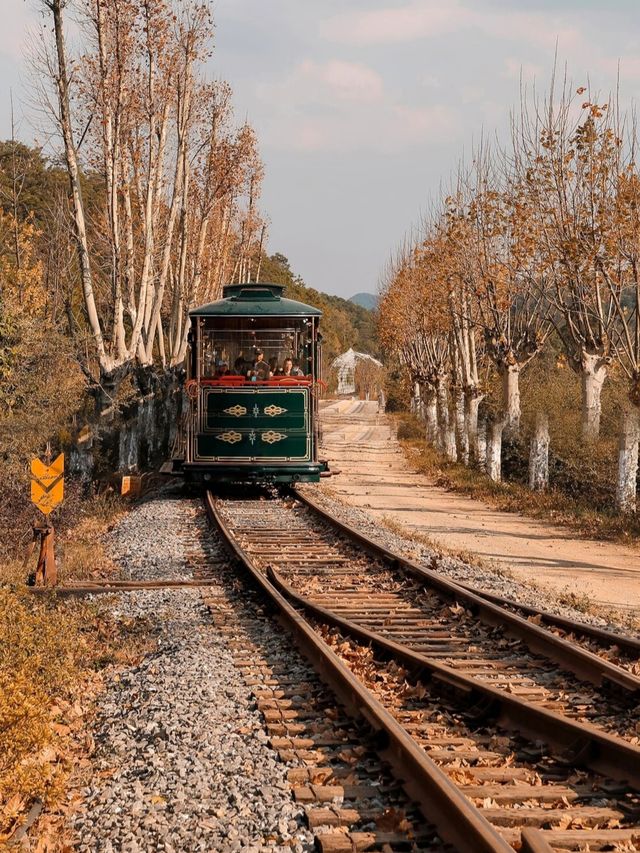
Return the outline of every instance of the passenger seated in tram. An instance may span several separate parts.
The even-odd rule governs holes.
[[[268,380],[272,376],[269,365],[264,359],[264,352],[260,349],[255,349],[255,360],[252,368],[248,371],[247,375],[249,379]]]
[[[230,375],[236,376],[240,376],[245,377],[247,373],[247,368],[246,363],[243,356],[241,355],[235,359],[234,364],[233,371],[230,372]]]
[[[229,367],[228,363],[223,361],[219,365],[216,371],[215,376],[216,379],[223,378],[229,374]]]
[[[284,362],[281,376],[290,377],[295,377],[304,375],[301,369],[293,362],[292,358],[287,357]]]

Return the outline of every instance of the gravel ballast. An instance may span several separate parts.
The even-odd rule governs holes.
[[[239,670],[235,667],[227,639],[216,631],[197,589],[177,589],[122,593],[113,606],[114,615],[151,620],[157,635],[157,650],[136,666],[118,672],[98,698],[93,779],[83,791],[84,807],[75,817],[76,848],[83,851],[171,851],[194,850],[220,851],[311,850],[311,837],[302,821],[303,811],[292,800],[286,776],[287,768],[268,745],[261,719]],[[138,579],[187,578],[193,575],[188,561],[206,560],[202,539],[208,535],[198,502],[166,492],[141,504],[124,517],[107,539],[111,557],[121,565],[124,576]]]

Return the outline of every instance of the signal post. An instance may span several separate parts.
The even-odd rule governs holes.
[[[55,534],[53,525],[49,520],[49,515],[64,500],[64,454],[60,454],[53,463],[43,462],[37,458],[31,460],[31,500],[45,517],[42,523],[33,525],[33,540],[25,558],[25,568],[38,540],[41,542],[35,576],[36,586],[55,586],[57,582],[57,569],[55,560],[54,541]]]

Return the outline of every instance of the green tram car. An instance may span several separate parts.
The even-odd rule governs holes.
[[[188,480],[210,483],[259,483],[274,484],[317,481],[328,466],[318,459],[319,430],[318,401],[321,379],[321,336],[319,332],[320,309],[282,297],[283,286],[265,283],[225,285],[222,299],[192,310],[186,387],[189,403],[179,444],[179,460],[174,458],[174,469],[179,468]]]

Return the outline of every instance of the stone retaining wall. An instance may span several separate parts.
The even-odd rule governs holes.
[[[180,374],[173,371],[160,374],[147,372],[131,378],[136,394],[123,404],[114,404],[109,396],[103,392],[96,396],[95,411],[88,416],[78,416],[74,439],[66,449],[68,473],[84,480],[107,479],[116,474],[138,473],[158,467],[170,457],[181,418],[186,406]]]

